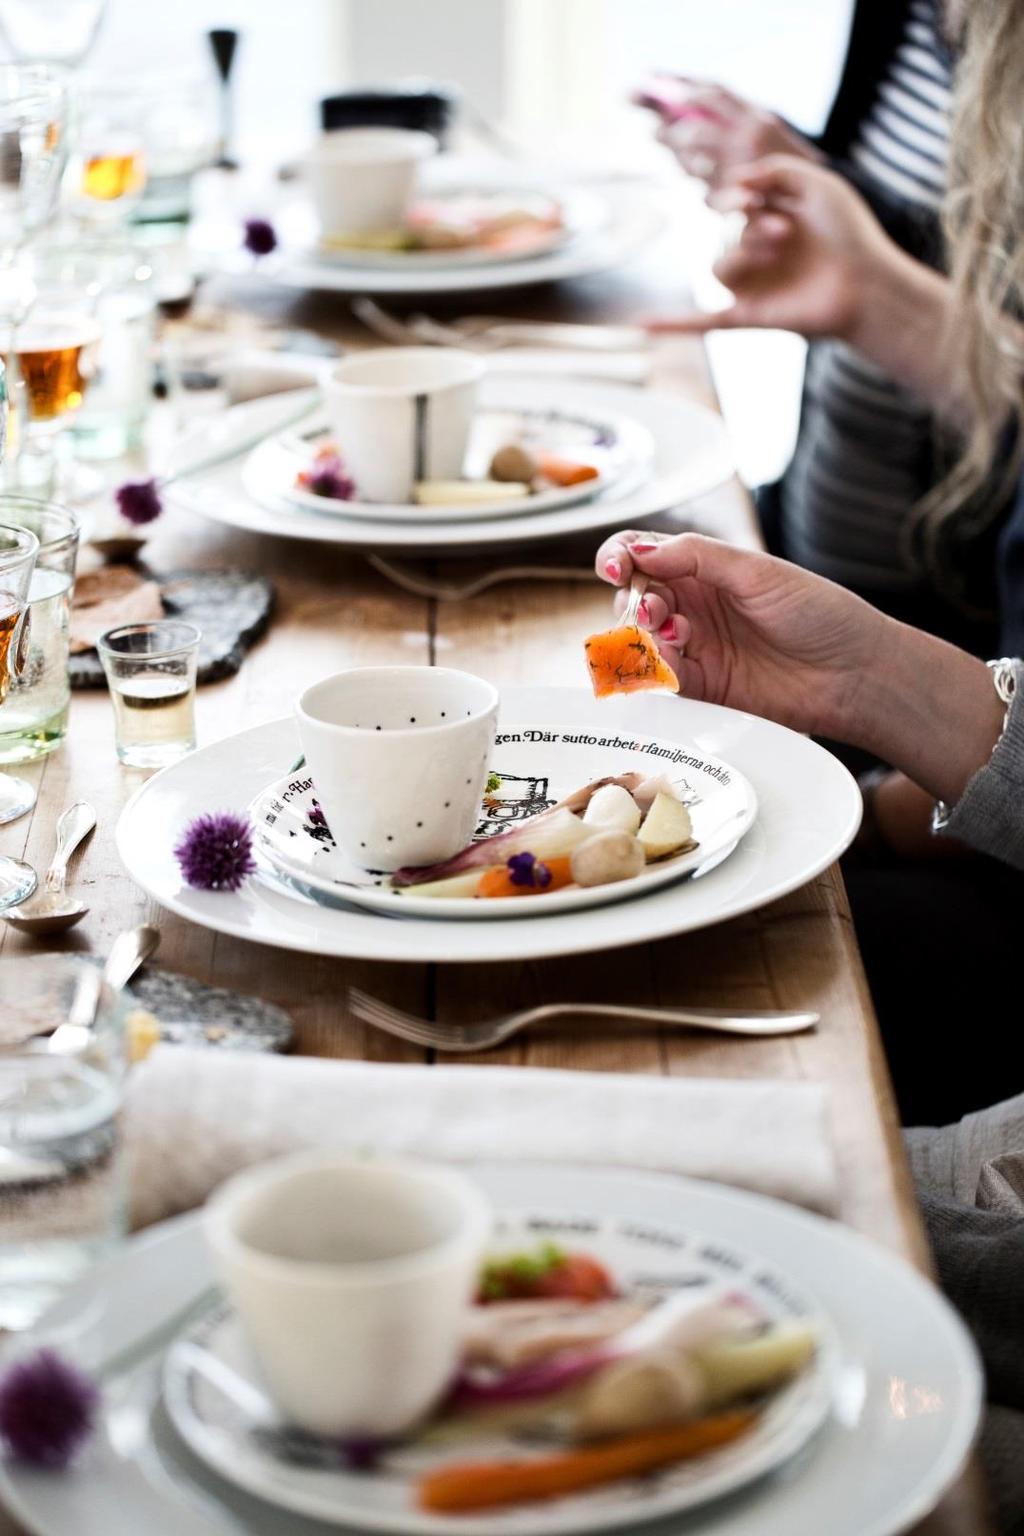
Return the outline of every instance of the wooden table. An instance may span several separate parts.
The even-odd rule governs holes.
[[[929,1265],[883,1055],[838,867],[768,908],[721,926],[624,951],[516,965],[462,966],[387,965],[306,958],[207,932],[155,907],[127,877],[113,848],[117,813],[143,777],[116,764],[110,706],[105,694],[75,695],[65,748],[28,773],[41,787],[33,816],[0,830],[0,849],[43,866],[51,853],[55,818],[72,799],[87,798],[97,807],[100,828],[75,869],[75,884],[92,909],[63,947],[104,953],[119,930],[148,919],[162,928],[161,964],[202,980],[262,996],[288,1008],[296,1020],[298,1049],[310,1054],[387,1061],[424,1060],[423,1053],[369,1030],[345,1012],[345,988],[351,983],[442,1020],[468,1019],[523,1002],[560,998],[818,1009],[824,1021],[816,1033],[771,1041],[581,1026],[533,1035],[481,1059],[498,1068],[503,1062],[698,1077],[779,1077],[827,1083],[839,1162],[842,1220],[926,1270]],[[150,547],[155,564],[209,566],[228,563],[272,573],[279,595],[273,627],[234,679],[200,690],[197,713],[201,743],[287,713],[303,682],[351,664],[440,663],[469,668],[499,685],[538,681],[581,685],[580,640],[609,616],[609,591],[595,581],[504,585],[459,606],[411,597],[379,577],[362,559],[334,547],[265,540],[173,513],[156,530]],[[671,301],[662,283],[641,272],[639,279],[591,279],[558,292],[501,301],[502,310],[577,319],[625,313]],[[343,305],[256,287],[246,301],[268,317],[315,325],[355,345],[365,344]],[[693,506],[693,525],[746,544],[758,543],[749,496],[735,481]],[[714,404],[702,349],[697,342],[672,342],[659,353],[657,381]],[[982,1497],[967,1477],[919,1531],[934,1536],[983,1536]],[[0,954],[26,953],[32,942],[0,925]]]

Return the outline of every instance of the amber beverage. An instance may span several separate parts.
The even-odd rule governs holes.
[[[86,197],[104,202],[112,202],[127,196],[133,196],[141,190],[145,182],[145,171],[143,158],[140,152],[92,154],[86,158],[82,170],[81,192]]]
[[[19,369],[26,388],[32,422],[52,422],[81,405],[88,378],[88,348],[98,340],[98,330],[92,322],[76,315],[30,317],[16,330],[14,342]],[[9,345],[9,336],[0,345],[6,357]]]
[[[7,693],[10,678],[9,657],[10,648],[21,612],[21,606],[11,595],[0,590],[0,703],[2,703]]]

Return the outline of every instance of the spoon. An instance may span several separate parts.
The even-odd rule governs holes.
[[[43,890],[29,901],[4,913],[4,920],[23,933],[42,935],[66,930],[78,923],[89,910],[84,904],[70,900],[65,894],[68,862],[75,851],[96,825],[96,812],[87,802],[78,802],[63,813],[57,824],[57,841],[54,855],[44,877]]]
[[[143,962],[155,952],[160,942],[160,931],[151,924],[143,924],[134,929],[122,931],[115,939],[102,971],[94,967],[83,968],[66,1020],[48,1035],[47,1050],[56,1053],[71,1053],[85,1048],[89,1040],[101,999],[103,984],[118,992],[127,984]]]

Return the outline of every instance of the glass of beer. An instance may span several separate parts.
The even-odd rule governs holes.
[[[83,308],[58,307],[68,298],[62,293],[53,300],[43,291],[21,322],[0,322],[0,354],[18,383],[10,403],[8,459],[11,466],[5,478],[14,488],[47,497],[55,493],[57,439],[82,403],[94,366],[101,332],[94,316]]]
[[[4,719],[4,704],[12,677],[21,674],[28,638],[23,621],[38,544],[37,537],[27,529],[0,524],[0,730]],[[10,821],[30,810],[35,802],[35,791],[26,781],[0,772],[0,825]],[[3,860],[0,861],[0,907],[14,904],[24,893],[12,896],[9,882],[4,880]]]
[[[97,647],[110,689],[114,712],[116,754],[121,762],[132,768],[159,769],[179,760],[196,746],[194,703],[200,630],[179,620],[156,620],[117,627],[101,636]]]
[[[6,705],[0,713],[0,764],[29,762],[49,754],[60,745],[66,735],[70,700],[69,670],[70,610],[80,529],[77,515],[59,504],[16,495],[0,495],[0,523],[30,530],[40,543],[27,596],[26,638],[21,672],[11,679]]]

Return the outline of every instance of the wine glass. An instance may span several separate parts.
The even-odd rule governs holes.
[[[0,66],[0,269],[10,269],[22,245],[53,216],[56,205],[68,149],[68,91],[62,80],[46,66],[35,64],[4,64]]]
[[[92,48],[107,7],[107,0],[0,0],[0,33],[15,60],[59,65],[74,69],[81,64]]]
[[[39,541],[29,530],[0,523],[0,715],[11,677],[20,669],[22,654],[28,650],[25,618],[28,593]],[[35,790],[27,781],[0,772],[0,825],[13,820],[29,811],[35,803]],[[25,892],[12,894],[8,882],[0,880],[0,905],[6,907],[21,899]]]

